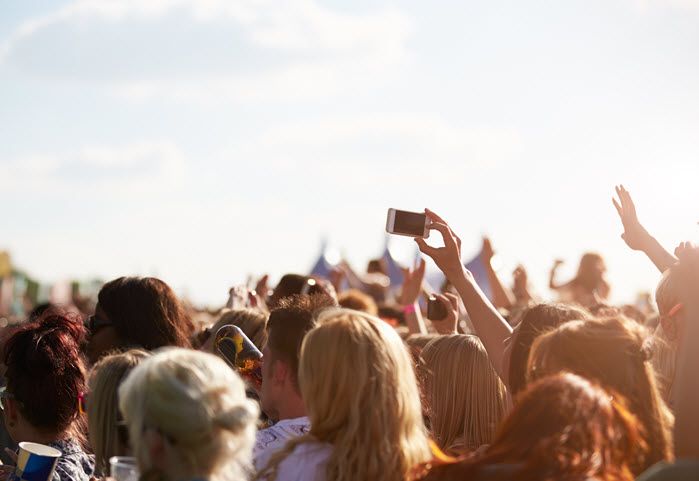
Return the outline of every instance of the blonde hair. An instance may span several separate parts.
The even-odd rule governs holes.
[[[275,479],[279,464],[301,444],[317,442],[332,444],[332,451],[327,461],[325,479],[329,481],[406,481],[416,466],[431,459],[429,441],[422,420],[418,389],[410,357],[400,338],[390,326],[379,319],[360,312],[344,309],[328,309],[319,314],[318,326],[307,334],[302,345],[299,375],[300,388],[312,426],[308,434],[289,441],[284,449],[270,460],[268,467],[259,474],[258,478]]]
[[[571,321],[540,337],[534,342],[529,361],[529,377],[536,378],[564,371],[571,372],[600,383],[604,387],[623,396],[628,401],[629,409],[642,424],[644,437],[649,449],[640,468],[646,468],[659,461],[672,459],[672,440],[671,433],[673,418],[659,391],[654,370],[650,362],[653,346],[648,331],[633,321],[620,317],[606,319],[582,321]]]
[[[141,445],[144,429],[154,429],[170,440],[184,468],[195,474],[212,480],[223,481],[246,479],[251,470],[251,458],[256,429],[255,425],[259,410],[256,404],[246,398],[244,384],[240,377],[216,356],[198,351],[175,348],[163,350],[143,362],[132,371],[119,389],[120,407],[128,425],[134,453],[142,464],[146,455],[146,447]]]
[[[88,382],[89,398],[87,404],[87,415],[89,440],[95,456],[95,471],[101,477],[109,474],[108,459],[113,456],[127,454],[122,452],[124,440],[120,440],[117,390],[129,372],[149,356],[147,352],[135,349],[122,353],[116,353],[102,358],[92,369]]]
[[[491,442],[495,432],[507,409],[508,398],[505,386],[491,365],[486,350],[477,336],[456,334],[436,338],[428,343],[422,351],[421,358],[422,362],[418,370],[427,403],[432,435],[440,448],[450,454],[465,454]]]

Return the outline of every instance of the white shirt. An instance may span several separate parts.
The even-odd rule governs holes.
[[[253,450],[254,468],[258,471],[265,468],[272,455],[284,447],[288,440],[306,434],[310,429],[310,421],[306,416],[297,418],[280,420],[275,424],[268,428],[258,431],[256,437],[256,441]]]
[[[297,446],[291,454],[284,459],[278,467],[277,474],[275,481],[325,481],[325,472],[328,459],[332,452],[332,445],[326,443],[308,442]]]

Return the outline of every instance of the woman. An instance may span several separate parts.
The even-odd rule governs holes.
[[[592,380],[610,390],[621,394],[627,399],[630,412],[638,418],[643,430],[643,437],[648,449],[647,453],[634,468],[634,474],[639,474],[656,462],[672,459],[672,449],[671,434],[673,419],[659,392],[650,359],[653,348],[650,337],[646,330],[633,321],[621,317],[601,320],[571,321],[537,339],[532,348],[529,365],[529,376],[533,379],[563,371],[572,372]]]
[[[633,481],[632,466],[643,453],[644,445],[639,433],[640,425],[624,407],[620,398],[609,394],[589,381],[573,374],[560,374],[542,379],[531,385],[519,397],[512,411],[499,429],[492,444],[478,457],[433,468],[423,481],[591,481]]]
[[[85,369],[80,352],[80,346],[86,334],[81,322],[55,310],[47,310],[34,321],[30,321],[18,328],[6,342],[4,349],[5,376],[7,384],[0,396],[5,424],[12,439],[16,442],[28,441],[48,445],[61,451],[53,477],[53,481],[88,481],[93,472],[93,458],[85,453],[80,443],[86,438],[81,427],[84,423],[78,408],[78,398],[85,390]]]
[[[563,261],[557,259],[550,273],[550,278],[549,287],[559,293],[561,301],[578,304],[585,307],[593,306],[609,298],[610,287],[604,277],[606,271],[606,267],[602,256],[596,253],[585,253],[581,259],[576,276],[568,282],[563,284],[556,284],[555,279],[556,271]]]
[[[506,388],[492,367],[482,344],[476,336],[454,334],[449,336],[441,336],[429,342],[421,353],[422,362],[418,371],[428,413],[432,435],[438,446],[446,453],[452,455],[466,454],[492,442],[493,435],[507,409],[508,400]]]
[[[309,433],[289,441],[284,449],[272,457],[268,466],[257,478],[281,481],[299,480],[318,481],[405,481],[416,465],[431,459],[430,446],[422,420],[418,389],[410,358],[398,335],[389,325],[369,315],[345,309],[332,309],[321,312],[317,326],[307,334],[302,344],[299,371],[299,384],[311,425]]]
[[[135,367],[119,388],[119,405],[127,425],[134,454],[137,458],[142,478],[169,481],[204,480],[209,481],[236,481],[248,479],[248,474],[251,470],[252,449],[255,437],[255,425],[259,410],[254,402],[246,399],[244,384],[240,377],[221,360],[213,355],[191,350],[174,348],[158,352]]]
[[[128,434],[122,418],[119,412],[117,390],[130,371],[150,355],[143,350],[131,350],[124,353],[110,355],[103,358],[94,366],[89,377],[88,386],[89,394],[84,394],[81,408],[87,412],[89,440],[95,456],[95,475],[101,477],[109,475],[109,459],[113,456],[127,456],[130,452]]]
[[[87,357],[93,365],[104,355],[115,350],[135,347],[150,350],[165,346],[190,347],[189,337],[192,330],[192,323],[182,304],[169,286],[157,278],[121,277],[105,284],[99,292],[95,314],[85,322],[89,332],[89,342],[87,346]]]

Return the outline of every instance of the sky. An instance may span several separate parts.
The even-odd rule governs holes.
[[[547,272],[555,258],[566,259],[560,276],[573,275],[581,253],[594,250],[605,255],[614,301],[631,301],[639,290],[653,290],[659,275],[641,253],[630,251],[620,238],[621,226],[611,202],[614,184],[623,183],[633,194],[642,223],[670,250],[682,240],[699,240],[699,0],[438,1],[242,0],[24,0],[0,2],[0,249],[10,250],[14,263],[42,281],[127,275],[156,275],[199,303],[223,303],[229,286],[266,272],[273,276],[310,270],[324,239],[359,267],[383,250],[386,208],[418,210],[428,206],[446,218],[463,240],[465,259],[478,252],[481,235],[489,235],[501,258],[505,281],[516,263],[524,263],[537,290],[546,297]],[[413,259],[414,243],[399,237],[390,241],[398,259]]]

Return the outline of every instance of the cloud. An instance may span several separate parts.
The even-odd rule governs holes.
[[[25,192],[29,185],[32,191],[47,194],[68,194],[78,191],[83,194],[95,194],[101,196],[124,196],[168,193],[176,190],[183,185],[186,175],[186,160],[184,155],[174,144],[167,142],[142,142],[118,146],[87,146],[76,151],[59,154],[34,154],[22,157],[0,161],[0,175],[9,191]]]
[[[190,102],[223,101],[305,100],[330,96],[353,89],[361,89],[384,78],[409,58],[407,45],[412,29],[410,19],[392,8],[359,13],[338,12],[310,0],[293,0],[284,2],[241,0],[76,0],[54,11],[22,23],[0,45],[0,62],[30,74],[93,82],[105,86],[118,96],[137,101],[160,99]]]

